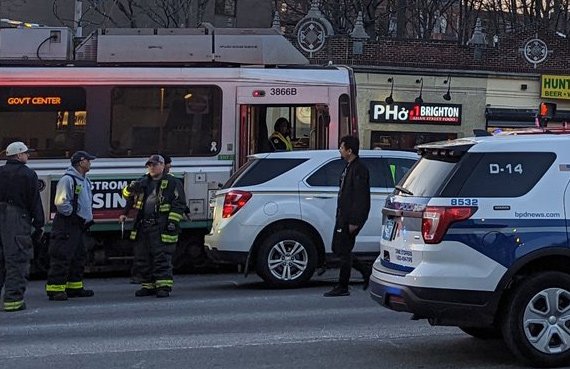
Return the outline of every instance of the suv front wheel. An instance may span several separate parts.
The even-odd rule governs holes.
[[[316,249],[312,240],[305,233],[295,230],[284,229],[271,234],[263,240],[257,255],[257,273],[267,284],[277,287],[297,287],[311,278],[315,270],[316,260]]]
[[[530,276],[516,287],[511,297],[504,315],[502,327],[504,339],[507,345],[518,358],[528,361],[536,367],[551,367],[564,366],[570,364],[570,275],[562,272],[545,272]]]

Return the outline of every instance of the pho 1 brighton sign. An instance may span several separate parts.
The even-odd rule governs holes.
[[[392,104],[388,104],[380,101],[370,101],[370,122],[379,123],[425,124],[450,125],[461,125],[461,105],[455,104],[420,104],[408,102],[400,102]]]

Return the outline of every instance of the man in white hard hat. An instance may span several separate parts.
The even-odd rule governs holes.
[[[3,309],[7,312],[25,310],[24,295],[26,287],[26,278],[33,253],[32,238],[32,227],[35,227],[34,236],[42,235],[45,218],[39,192],[38,178],[35,172],[26,166],[31,150],[22,142],[13,142],[4,150],[8,160],[5,165],[0,167],[0,290],[4,285]]]

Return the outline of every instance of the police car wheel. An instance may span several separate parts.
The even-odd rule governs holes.
[[[556,367],[570,364],[570,275],[562,272],[544,272],[531,275],[516,287],[507,304],[502,320],[502,330],[505,342],[518,359],[529,362],[536,367]]]
[[[316,249],[311,239],[303,232],[296,230],[291,230],[285,229],[273,233],[263,240],[258,252],[256,266],[257,274],[268,284],[275,287],[297,287],[310,279],[315,270],[316,260]]]
[[[498,339],[502,338],[502,334],[500,329],[495,327],[459,327],[463,332],[475,338],[483,340],[494,339]]]

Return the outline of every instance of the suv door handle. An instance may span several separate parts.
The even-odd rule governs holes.
[[[336,197],[334,196],[327,196],[321,195],[319,196],[314,196],[315,199],[330,199]]]

